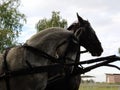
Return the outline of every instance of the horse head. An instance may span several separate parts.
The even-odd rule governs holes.
[[[87,49],[92,55],[93,56],[100,56],[103,51],[103,49],[99,40],[94,30],[91,26],[89,22],[90,21],[85,20],[81,17],[78,15],[78,12],[77,14],[78,22],[73,23],[72,25],[68,27],[68,30],[73,31],[75,35],[79,41],[80,45]]]

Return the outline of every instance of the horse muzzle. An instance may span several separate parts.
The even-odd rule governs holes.
[[[95,51],[97,52],[91,52],[91,55],[94,56],[99,56],[103,53],[103,49],[99,50]]]

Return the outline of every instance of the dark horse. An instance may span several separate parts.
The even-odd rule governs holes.
[[[77,14],[78,22],[74,23],[68,27],[68,30],[72,32],[77,36],[79,37],[76,38],[79,38],[79,46],[82,46],[89,52],[90,52],[92,56],[100,56],[103,51],[103,49],[99,40],[97,37],[95,32],[91,26],[89,22],[83,19]],[[74,75],[69,75],[51,84],[46,87],[46,90],[78,90],[79,88],[80,83],[81,79],[81,76],[80,75],[82,74],[78,73],[74,74],[74,72],[78,72],[76,71],[81,69],[81,68],[77,66],[75,66],[73,72]],[[76,58],[76,62],[79,62],[80,58],[80,47],[79,47],[78,52]],[[78,33],[82,33],[80,34],[78,35]]]

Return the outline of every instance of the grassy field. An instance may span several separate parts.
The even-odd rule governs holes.
[[[78,90],[120,90],[120,83],[119,85],[107,84],[81,84],[80,89]]]

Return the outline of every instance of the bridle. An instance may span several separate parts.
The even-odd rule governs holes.
[[[6,83],[6,86],[7,90],[10,90],[10,78],[17,76],[21,76],[25,75],[38,73],[45,72],[56,72],[57,73],[63,71],[63,70],[66,64],[67,65],[64,60],[68,59],[69,60],[75,61],[75,63],[78,62],[78,58],[75,59],[77,60],[73,60],[70,58],[66,57],[67,52],[69,48],[67,48],[64,56],[62,57],[56,58],[48,54],[41,50],[37,50],[39,49],[33,47],[26,44],[22,45],[24,46],[20,46],[22,47],[29,51],[35,53],[33,54],[39,55],[49,60],[54,63],[57,63],[54,65],[41,66],[37,67],[32,67],[31,63],[28,61],[26,61],[26,65],[27,64],[29,68],[25,69],[17,70],[18,71],[13,71],[9,70],[8,64],[7,61],[7,55],[9,52],[11,48],[6,49],[5,53],[4,54],[4,59],[3,64],[4,74],[3,72],[0,76],[0,80],[3,80],[4,79]],[[78,51],[77,55],[79,55],[79,54],[87,52],[88,51]],[[71,42],[71,38],[67,40],[69,41],[69,43]],[[71,66],[75,65],[73,66],[77,66],[76,64],[74,65],[75,64],[71,65]],[[53,68],[55,68],[57,69],[55,70],[53,71]]]

